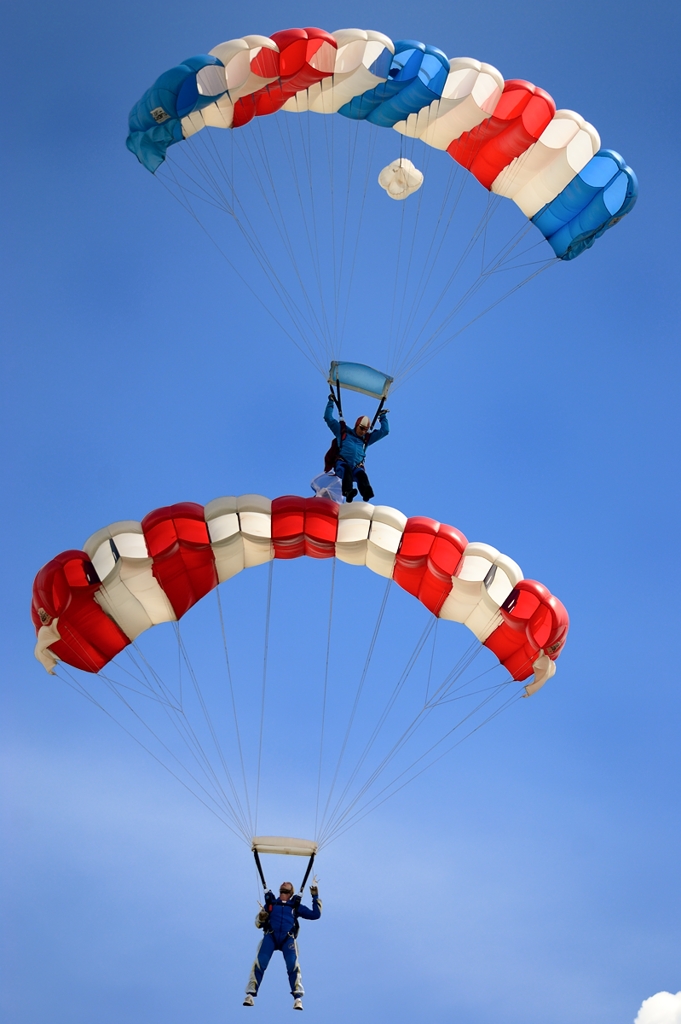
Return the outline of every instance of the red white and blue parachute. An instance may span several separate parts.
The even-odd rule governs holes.
[[[495,67],[470,58],[448,58],[441,49],[412,40],[394,42],[376,31],[345,29],[332,33],[316,28],[279,31],[270,37],[253,35],[219,44],[206,55],[192,57],[163,74],[131,110],[127,146],[152,173],[163,163],[168,147],[208,127],[239,129],[256,118],[282,111],[334,114],[388,128],[446,152],[491,192],[512,199],[549,242],[557,258],[574,259],[633,208],[638,188],[635,174],[616,151],[601,148],[597,129],[572,110],[558,109],[549,93],[525,80],[505,80]],[[396,190],[381,182],[393,198],[405,198],[421,184],[408,168],[397,166],[401,183]]]

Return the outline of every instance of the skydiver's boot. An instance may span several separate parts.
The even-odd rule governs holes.
[[[368,502],[374,497],[374,492],[371,486],[366,473],[364,470],[358,470],[356,474],[356,481],[363,500],[363,501]]]
[[[253,994],[247,993],[243,1001],[243,1006],[254,1006],[254,999]]]
[[[300,1010],[302,1011],[304,1009],[301,998],[296,998],[294,999],[293,1008],[295,1010]]]

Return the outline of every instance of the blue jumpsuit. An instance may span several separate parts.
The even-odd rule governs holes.
[[[334,401],[329,398],[324,415],[325,421],[337,440],[339,447],[339,458],[335,466],[335,472],[343,481],[343,493],[348,499],[353,481],[357,482],[363,499],[368,502],[374,495],[364,468],[364,463],[366,448],[388,435],[389,427],[386,413],[380,416],[380,427],[371,431],[363,439],[351,428],[347,428],[344,438],[340,424],[333,415]]]
[[[301,904],[298,896],[283,902],[280,898],[275,898],[273,892],[269,891],[265,894],[266,906],[269,912],[269,920],[264,926],[264,935],[258,948],[246,991],[249,995],[256,996],[265,971],[275,950],[280,950],[284,957],[288,974],[291,992],[295,999],[304,996],[296,939],[298,928],[298,919],[318,920],[321,915],[322,903],[318,896],[314,897],[312,910]],[[256,917],[256,927],[263,927],[259,924]]]

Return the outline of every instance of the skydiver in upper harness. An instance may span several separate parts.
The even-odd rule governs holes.
[[[371,429],[372,424],[368,416],[361,416],[356,420],[354,428],[348,428],[343,420],[337,421],[333,414],[334,406],[339,403],[332,391],[329,397],[324,416],[325,421],[334,435],[335,441],[327,453],[324,466],[327,472],[333,469],[335,473],[342,481],[342,493],[348,503],[352,501],[359,491],[363,500],[369,502],[375,495],[370,483],[364,465],[367,447],[388,435],[389,425],[387,418],[387,411],[381,408],[377,414],[380,424],[379,430]]]
[[[294,885],[290,882],[282,882],[277,899],[269,889],[265,894],[265,906],[259,911],[255,921],[256,927],[263,929],[264,934],[256,954],[243,1003],[244,1007],[253,1005],[265,971],[275,950],[280,950],[284,957],[288,974],[294,1009],[303,1010],[302,997],[304,993],[301,976],[296,938],[299,930],[299,918],[317,920],[321,917],[322,905],[316,883],[310,886],[313,905],[311,909],[301,904],[301,895],[294,895]]]

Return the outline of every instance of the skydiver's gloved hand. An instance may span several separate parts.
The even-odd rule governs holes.
[[[317,898],[319,894],[318,885],[314,884],[310,886],[310,891],[311,895],[313,898]]]
[[[390,410],[387,409],[383,409],[379,414],[379,419],[382,419],[389,414]]]
[[[263,907],[259,912],[256,919],[256,927],[263,927],[267,922],[269,918],[269,912]]]

